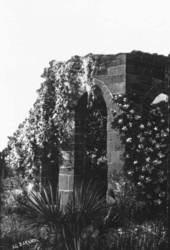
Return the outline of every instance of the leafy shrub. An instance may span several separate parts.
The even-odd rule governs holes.
[[[136,224],[132,224],[128,227],[123,227],[115,230],[115,229],[109,232],[107,239],[107,244],[105,243],[106,248],[103,249],[112,250],[110,249],[119,250],[130,250],[128,249],[135,250],[163,250],[168,249],[167,240],[167,230],[162,222],[158,221],[151,221],[140,225]]]
[[[3,232],[5,241],[11,244],[24,240],[32,235],[38,239],[36,249],[58,249],[75,250],[79,249],[84,250],[90,249],[95,250],[103,250],[120,249],[124,250],[133,249],[137,250],[154,249],[158,250],[165,249],[167,240],[166,232],[167,232],[164,222],[159,220],[153,221],[147,221],[143,222],[139,220],[141,208],[136,199],[134,186],[129,183],[115,174],[114,177],[116,201],[113,205],[108,205],[105,200],[101,191],[103,187],[100,182],[94,183],[93,181],[80,183],[75,187],[73,192],[70,196],[69,201],[64,208],[61,203],[59,192],[53,189],[51,185],[47,188],[37,191],[33,190],[29,193],[25,192],[26,198],[19,200],[20,206],[22,205],[23,216],[11,214],[11,217],[4,217],[3,226],[6,222],[6,227]],[[56,195],[54,198],[54,190]]]

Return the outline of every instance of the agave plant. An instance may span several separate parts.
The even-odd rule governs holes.
[[[90,181],[88,182],[82,181],[79,185],[75,185],[74,189],[71,195],[70,195],[68,203],[63,207],[61,203],[60,195],[58,189],[57,189],[55,197],[51,185],[49,185],[49,189],[43,188],[41,192],[31,192],[27,197],[27,203],[22,204],[25,210],[24,219],[29,224],[29,228],[39,239],[39,248],[44,249],[62,249],[71,250],[94,249],[100,237],[106,230],[107,225],[110,225],[108,221],[114,221],[110,217],[114,218],[112,213],[107,213],[111,211],[102,194],[102,183]]]

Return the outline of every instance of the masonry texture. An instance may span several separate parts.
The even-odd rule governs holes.
[[[120,137],[118,132],[112,128],[111,124],[113,120],[111,110],[113,109],[117,110],[117,106],[112,102],[112,96],[116,94],[127,94],[131,96],[135,102],[137,108],[144,118],[147,118],[147,113],[149,109],[149,106],[156,96],[162,93],[167,94],[167,84],[165,81],[165,72],[167,61],[167,57],[161,55],[145,53],[138,51],[134,51],[130,53],[122,53],[115,55],[105,55],[101,56],[98,70],[94,78],[95,85],[99,88],[105,102],[107,110],[107,163],[108,167],[107,180],[108,186],[107,201],[111,203],[111,197],[109,197],[110,190],[112,189],[111,176],[115,170],[122,170],[124,163],[124,157],[123,159],[124,147],[120,141]],[[63,153],[64,164],[61,165],[59,176],[59,187],[62,195],[63,203],[67,202],[69,192],[73,191],[73,186],[77,176],[83,175],[84,147],[82,124],[82,118],[85,111],[83,101],[83,96],[86,92],[82,90],[82,99],[77,100],[77,107],[75,111],[75,123],[72,140],[67,150]]]

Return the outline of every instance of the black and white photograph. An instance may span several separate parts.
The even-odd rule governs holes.
[[[170,250],[170,100],[170,0],[118,0],[0,0],[0,203],[0,250]]]

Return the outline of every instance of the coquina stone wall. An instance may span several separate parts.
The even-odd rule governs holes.
[[[114,109],[117,110],[117,106],[113,103],[112,98],[114,94],[128,94],[133,98],[140,113],[146,118],[150,103],[154,100],[155,97],[161,93],[167,93],[167,84],[165,80],[165,72],[167,60],[167,57],[161,55],[145,53],[138,51],[134,51],[130,53],[122,53],[115,55],[101,55],[98,70],[93,79],[96,86],[99,88],[105,102],[107,110],[107,163],[108,167],[107,180],[108,184],[107,201],[111,202],[110,192],[112,189],[111,176],[114,170],[122,170],[124,163],[124,159],[123,154],[125,149],[124,148],[120,141],[120,137],[118,132],[112,128],[111,124],[113,119],[111,111]],[[83,127],[83,116],[85,112],[83,104],[83,100],[77,99],[77,106],[75,110],[75,121],[73,121],[73,125],[72,138],[67,149],[63,153],[63,161],[60,168],[59,179],[59,187],[63,201],[63,203],[66,203],[68,198],[69,193],[73,190],[73,186],[77,176],[84,174],[84,141],[82,125]],[[82,99],[85,94],[86,90],[82,88]]]

